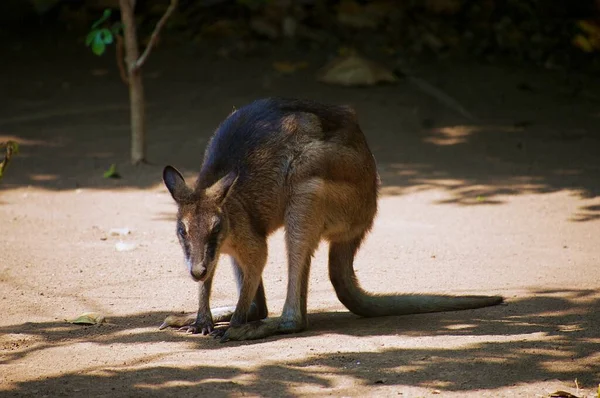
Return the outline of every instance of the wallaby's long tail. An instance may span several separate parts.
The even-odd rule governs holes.
[[[329,262],[329,270],[330,278],[339,299],[350,311],[360,316],[369,317],[426,313],[472,309],[496,305],[503,302],[503,298],[499,296],[456,296],[434,295],[377,295],[366,292],[360,286],[354,272],[353,265],[354,256],[360,244],[360,239],[352,242],[334,242],[330,243]]]

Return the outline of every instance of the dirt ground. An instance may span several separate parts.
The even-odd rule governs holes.
[[[468,62],[431,62],[414,70],[459,100],[478,120],[466,120],[404,81],[394,86],[354,89],[325,86],[315,82],[314,73],[326,55],[284,51],[244,58],[221,59],[180,48],[154,52],[146,69],[150,165],[135,168],[128,164],[128,99],[111,57],[93,58],[85,49],[59,43],[45,54],[34,43],[7,44],[0,77],[0,140],[17,139],[22,146],[0,186],[0,396],[265,396],[542,397],[561,389],[585,398],[595,396],[600,377],[600,102],[598,81],[562,72]],[[375,227],[357,258],[357,273],[363,286],[372,291],[465,294],[499,294],[507,297],[507,305],[461,312],[367,319],[351,315],[337,300],[327,276],[325,244],[316,253],[312,267],[309,298],[309,331],[257,341],[220,343],[208,337],[157,330],[166,314],[196,311],[196,286],[186,272],[175,234],[174,204],[161,182],[162,166],[172,163],[192,179],[199,168],[206,139],[231,108],[268,95],[284,95],[354,105],[377,160],[384,186]],[[285,298],[286,270],[282,233],[272,236],[265,282],[271,315],[279,315]],[[217,274],[212,301],[215,306],[232,304],[236,299],[228,262],[224,258]],[[86,311],[105,313],[108,322],[99,326],[78,326],[64,322]],[[270,65],[277,60],[307,60],[310,68],[288,75],[278,75]],[[102,173],[115,162],[123,179],[103,179]],[[133,231],[125,237],[110,236],[109,229],[125,227]],[[136,244],[135,251],[117,252],[118,241]]]

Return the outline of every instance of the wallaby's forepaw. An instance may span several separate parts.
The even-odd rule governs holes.
[[[274,335],[277,331],[277,323],[268,321],[256,321],[240,325],[216,330],[211,334],[222,343],[232,340],[233,341],[239,341],[259,339]]]
[[[197,334],[208,335],[213,331],[214,327],[212,319],[208,319],[200,321],[195,317],[189,315],[185,316],[177,315],[169,315],[160,326],[158,330],[162,330],[168,327],[177,328],[178,331],[183,332],[190,334]]]
[[[200,334],[205,335],[209,334],[212,330],[213,326],[199,326],[195,324],[192,325],[186,326],[185,326],[178,328],[177,331],[182,332],[188,334]]]

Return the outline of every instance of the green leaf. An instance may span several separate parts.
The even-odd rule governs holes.
[[[98,56],[102,55],[105,51],[106,47],[106,45],[102,39],[101,35],[97,34],[94,38],[92,45],[92,50],[94,54]]]
[[[117,179],[122,177],[120,175],[117,171],[116,168],[116,164],[111,164],[111,165],[108,170],[107,170],[103,173],[103,177],[108,179],[109,178],[113,178]]]
[[[98,31],[97,30],[93,30],[89,32],[86,38],[86,46],[88,46],[89,47],[92,43]]]
[[[108,29],[104,28],[99,31],[99,35],[104,43],[108,45],[108,44],[112,44],[113,40],[113,36],[112,32]]]
[[[110,9],[105,9],[102,17],[98,20],[92,25],[92,29],[96,29],[103,23],[111,16],[112,10]]]

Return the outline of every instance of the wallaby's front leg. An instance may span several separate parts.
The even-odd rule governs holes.
[[[267,247],[265,238],[248,239],[238,253],[238,259],[234,261],[234,268],[238,270],[236,273],[239,289],[239,299],[235,310],[231,318],[229,328],[217,330],[213,333],[216,337],[220,337],[222,342],[232,339],[235,340],[244,340],[247,339],[235,332],[236,330],[250,321],[257,319],[261,319],[267,316],[266,300],[262,283],[262,274],[267,258]]]
[[[178,327],[178,330],[188,333],[195,334],[202,333],[200,334],[206,335],[210,333],[214,330],[214,324],[209,302],[212,284],[212,274],[204,281],[199,283],[199,308],[195,317],[189,316],[171,315],[167,317],[159,328],[160,329],[164,329],[168,327]]]
[[[199,283],[199,308],[197,314],[181,315],[171,315],[167,317],[159,328],[160,330],[170,327],[178,328],[178,330],[194,334],[201,333],[205,335],[213,332],[215,324],[230,321],[235,311],[236,306],[229,306],[210,308],[210,297],[212,281],[212,276],[209,280]],[[260,283],[248,314],[248,321],[255,321],[263,319],[267,317],[268,311],[263,283],[261,278]],[[240,267],[232,257],[232,264],[238,289],[238,296],[242,288],[243,275]]]

